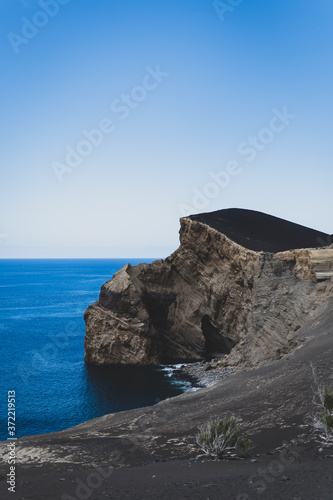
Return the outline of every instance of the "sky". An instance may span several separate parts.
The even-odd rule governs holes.
[[[333,4],[331,0],[222,0],[2,0],[0,4],[1,114],[0,258],[158,258],[167,256],[179,246],[179,218],[191,214],[238,207],[261,211],[332,234],[333,230],[331,201],[333,180],[332,155],[333,109]]]

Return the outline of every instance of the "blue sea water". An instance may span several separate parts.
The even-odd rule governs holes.
[[[102,367],[86,365],[83,359],[85,328],[83,313],[88,306],[97,300],[101,286],[128,261],[119,259],[57,259],[39,260],[0,260],[0,374],[1,386],[0,411],[0,440],[7,439],[7,391],[16,390],[16,437],[58,431],[105,414],[153,404],[158,401],[181,393],[189,389],[189,384],[172,378],[166,367]],[[129,259],[133,266],[143,260]]]

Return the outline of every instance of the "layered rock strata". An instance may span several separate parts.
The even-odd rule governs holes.
[[[333,249],[328,247],[320,248],[294,248],[298,242],[315,246],[315,242],[328,240],[331,236],[256,212],[235,209],[181,218],[180,247],[170,257],[148,264],[126,265],[102,286],[99,301],[88,307],[84,317],[86,323],[85,360],[90,363],[103,364],[152,364],[176,359],[195,360],[207,355],[224,355],[223,364],[231,366],[251,367],[279,358],[297,347],[303,340],[298,332],[301,327],[320,313],[333,292]]]

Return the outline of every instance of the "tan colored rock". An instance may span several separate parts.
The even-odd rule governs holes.
[[[312,265],[313,271],[315,274],[318,281],[325,280],[329,279],[333,277],[333,248],[328,248],[324,249],[318,249],[310,251],[310,257]]]
[[[85,358],[87,362],[102,364],[149,364],[180,358],[190,360],[200,359],[206,352],[228,354],[221,362],[223,365],[251,367],[277,359],[298,346],[302,341],[296,333],[305,323],[320,313],[332,291],[332,282],[328,280],[324,287],[319,287],[317,282],[318,272],[330,272],[332,249],[320,254],[321,250],[298,249],[276,253],[254,251],[237,244],[219,231],[201,222],[182,217],[180,233],[180,247],[167,259],[135,266],[125,265],[110,281],[103,285],[98,302],[89,307],[85,314],[86,327]]]

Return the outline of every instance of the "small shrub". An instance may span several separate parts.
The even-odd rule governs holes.
[[[233,450],[239,453],[244,452],[252,448],[253,444],[251,440],[246,441],[239,436],[238,420],[233,416],[226,418],[220,418],[209,422],[199,428],[199,432],[196,436],[196,442],[205,453],[210,456],[221,459],[230,456],[230,452]]]
[[[321,418],[322,423],[329,429],[332,429],[333,431],[333,415],[331,414],[326,413],[322,413]]]
[[[318,409],[318,413],[311,417],[310,425],[312,426],[317,437],[317,441],[323,446],[333,446],[333,392],[332,388],[329,388],[319,381],[315,368],[311,365],[312,372],[315,384],[314,389],[313,403]]]
[[[326,388],[324,394],[324,405],[328,412],[333,413],[333,391],[330,389]]]

